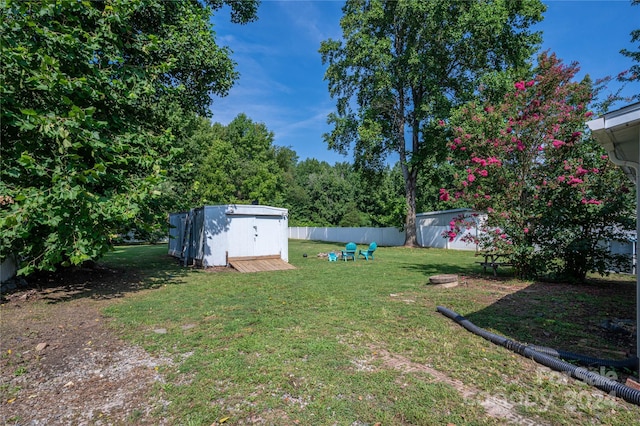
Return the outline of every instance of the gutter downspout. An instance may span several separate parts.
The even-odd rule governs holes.
[[[601,117],[587,123],[594,137],[597,141],[607,152],[611,162],[622,167],[626,175],[633,181],[636,186],[636,236],[640,235],[640,158],[637,158],[633,161],[622,159],[618,157],[618,153],[615,146],[616,142],[615,136],[610,128],[607,128],[606,117]],[[640,276],[636,267],[636,342],[636,355],[638,368],[640,372]],[[633,176],[630,169],[635,170],[635,179],[631,179]],[[638,142],[640,145],[640,136]],[[595,132],[599,132],[596,136]]]

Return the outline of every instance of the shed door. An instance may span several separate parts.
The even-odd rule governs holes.
[[[231,220],[229,248],[229,257],[279,255],[281,250],[280,245],[282,238],[280,234],[281,230],[281,216],[233,216]]]

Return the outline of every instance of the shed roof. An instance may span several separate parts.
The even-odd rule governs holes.
[[[473,209],[467,208],[459,208],[455,209],[440,211],[436,211],[420,213],[416,214],[416,217],[434,216],[447,214],[451,214],[468,212],[473,211]]]

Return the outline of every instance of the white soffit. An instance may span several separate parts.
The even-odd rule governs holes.
[[[604,115],[587,123],[592,132],[592,134],[599,144],[604,147],[613,162],[621,166],[630,179],[635,183],[640,165],[640,102],[636,103]]]

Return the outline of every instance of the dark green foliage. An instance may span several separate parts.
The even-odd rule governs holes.
[[[247,203],[256,202],[268,205],[278,205],[282,203],[285,168],[295,157],[295,152],[276,148],[273,144],[273,133],[262,123],[255,123],[244,114],[239,114],[227,127],[217,123],[211,125],[204,119],[190,140],[195,178],[193,190],[197,205],[208,204]]]
[[[138,224],[142,230],[159,214],[168,169],[181,166],[171,163],[181,151],[174,146],[176,136],[180,137],[179,126],[198,114],[207,115],[211,94],[224,96],[237,77],[227,50],[216,45],[209,21],[212,9],[198,2],[115,0],[110,2],[64,1],[53,2],[27,1],[7,1],[0,3],[0,44],[2,48],[2,95],[0,197],[0,255],[15,253],[22,261],[21,273],[78,263],[99,257],[111,247],[110,234]],[[255,2],[230,2],[235,20],[245,23],[255,17]],[[224,3],[215,1],[212,7],[219,8]]]

